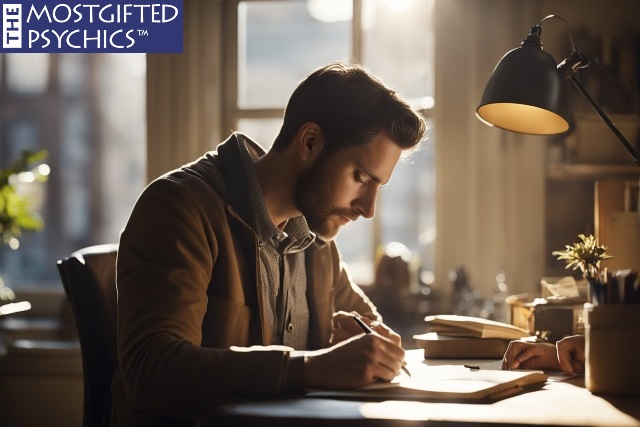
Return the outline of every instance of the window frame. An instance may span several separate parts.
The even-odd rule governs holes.
[[[281,119],[284,114],[284,108],[239,108],[238,95],[238,49],[239,45],[238,34],[238,7],[241,2],[256,2],[261,0],[233,0],[225,3],[225,8],[224,12],[225,20],[224,36],[225,42],[223,53],[224,62],[223,73],[224,88],[223,90],[222,129],[237,129],[237,123],[243,119]],[[353,11],[351,23],[351,59],[357,63],[362,63],[363,41],[362,16],[363,0],[351,0]],[[372,240],[370,251],[371,260],[375,260],[376,250],[382,243],[382,223],[379,215],[375,215],[369,222],[371,226]],[[377,212],[383,196],[381,193],[377,200]]]

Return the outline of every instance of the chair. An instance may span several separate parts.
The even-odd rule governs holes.
[[[98,427],[109,426],[110,422],[112,397],[111,392],[111,379],[117,367],[116,336],[116,307],[117,301],[115,275],[117,244],[103,244],[84,248],[57,262],[57,267],[67,296],[72,308],[80,341],[83,367],[84,398],[83,411],[83,427]]]

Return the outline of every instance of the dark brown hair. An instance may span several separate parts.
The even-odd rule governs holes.
[[[427,129],[425,119],[394,91],[388,88],[378,79],[361,66],[334,62],[317,70],[299,84],[291,96],[286,108],[282,127],[273,145],[274,150],[282,150],[289,145],[302,125],[309,122],[315,122],[321,128],[325,141],[325,156],[338,151],[348,145],[367,145],[382,130],[401,148],[408,150],[418,145]]]

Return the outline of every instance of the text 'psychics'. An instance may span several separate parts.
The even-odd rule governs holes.
[[[51,53],[86,52],[182,53],[183,28],[182,17],[183,13],[182,0],[168,0],[156,3],[146,3],[114,2],[103,4],[77,2],[31,1],[16,2],[2,5],[2,52],[47,52]]]

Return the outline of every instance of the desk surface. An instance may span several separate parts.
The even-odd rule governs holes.
[[[640,426],[640,397],[614,397],[594,395],[584,387],[584,377],[577,377],[559,382],[548,382],[541,388],[491,403],[456,403],[405,401],[392,401],[372,402],[318,398],[295,397],[271,399],[249,400],[224,405],[202,414],[196,425],[205,426],[225,425],[298,426],[387,426],[488,425],[550,425],[573,426]],[[406,358],[422,358],[422,350],[409,350]],[[446,363],[457,364],[470,362],[454,360]]]

